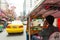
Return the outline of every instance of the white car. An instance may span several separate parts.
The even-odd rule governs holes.
[[[11,24],[13,22],[9,21],[8,20],[7,24]]]
[[[23,24],[26,25],[27,25],[27,21],[23,21]]]

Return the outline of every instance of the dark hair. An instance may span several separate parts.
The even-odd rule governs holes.
[[[51,15],[49,15],[46,17],[46,21],[51,25],[52,25],[54,21],[54,17]]]

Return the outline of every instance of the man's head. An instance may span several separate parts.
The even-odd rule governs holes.
[[[51,15],[49,15],[46,17],[46,21],[51,25],[52,25],[54,21],[54,17]]]

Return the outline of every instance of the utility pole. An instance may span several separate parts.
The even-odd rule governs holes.
[[[30,17],[29,15],[29,40],[31,40],[30,29],[31,31],[30,27],[31,27],[30,23],[31,25]],[[32,0],[30,0],[30,8],[32,8]]]

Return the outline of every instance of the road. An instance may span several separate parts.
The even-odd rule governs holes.
[[[26,40],[26,31],[25,33],[26,29],[26,24],[24,27],[24,33],[23,34],[19,34],[9,35],[8,34],[4,28],[4,31],[0,33],[0,40]]]

